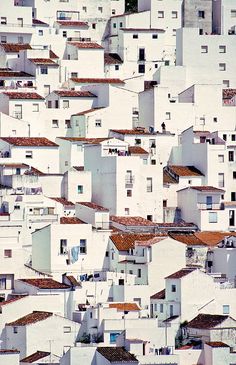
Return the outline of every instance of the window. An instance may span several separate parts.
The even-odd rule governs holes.
[[[7,43],[7,37],[5,36],[1,36],[1,43]]]
[[[83,12],[87,12],[87,7],[85,6],[82,7]]]
[[[147,183],[146,187],[146,191],[148,192],[152,192],[152,178],[146,178],[146,183]]]
[[[121,334],[118,332],[113,332],[115,333],[110,333],[110,344],[115,344],[116,342],[116,338]]]
[[[63,107],[64,109],[69,108],[69,100],[63,100]]]
[[[77,78],[78,77],[78,73],[76,72],[71,72],[71,78]]]
[[[236,18],[236,10],[231,10],[231,18]]]
[[[137,277],[140,278],[141,278],[142,274],[141,269],[138,269],[137,273]]]
[[[0,277],[0,288],[1,290],[5,290],[6,288],[6,278],[2,277]]]
[[[224,187],[224,173],[218,173],[218,186],[220,187]]]
[[[156,160],[155,159],[151,159],[151,165],[156,165]]]
[[[67,254],[67,239],[61,239],[60,242],[60,254],[62,255]]]
[[[13,327],[13,333],[16,334],[18,333],[18,327]]]
[[[123,26],[123,23],[121,21],[119,24],[120,28],[124,27]]]
[[[103,11],[103,7],[98,7],[98,10],[101,14]]]
[[[19,104],[15,104],[15,106],[14,117],[18,119],[22,119],[22,105]]]
[[[227,88],[229,88],[230,84],[229,80],[223,80],[223,82],[222,82],[224,87]]]
[[[78,185],[77,190],[78,194],[82,194],[83,192],[83,186],[82,185]]]
[[[164,310],[163,306],[164,308],[163,304],[160,304],[160,313],[163,313],[163,308]]]
[[[217,212],[209,212],[209,216],[208,214],[209,218],[209,223],[217,223]]]
[[[176,292],[176,285],[171,285],[171,292]]]
[[[199,10],[198,13],[198,18],[204,19],[205,17],[205,11]]]
[[[59,108],[59,101],[57,100],[55,100],[55,108]]]
[[[90,319],[94,318],[93,317],[93,313],[91,311],[90,313]]]
[[[133,34],[133,39],[138,39],[138,34]]]
[[[175,36],[176,36],[176,29],[173,29],[172,31],[172,35]]]
[[[226,46],[224,45],[220,45],[219,48],[219,53],[226,53]]]
[[[125,215],[129,215],[130,213],[130,209],[128,208],[123,209],[125,210]]]
[[[114,9],[112,9],[112,13],[111,11],[112,15],[114,15],[116,14],[116,10]]]
[[[39,29],[38,31],[38,35],[41,36],[43,36],[43,30]]]
[[[174,19],[178,18],[178,12],[176,11],[172,11],[172,18],[176,18]]]
[[[235,210],[229,210],[229,226],[235,226]]]
[[[7,18],[5,17],[1,17],[0,20],[0,24],[5,25],[7,24]]]
[[[151,215],[147,215],[147,220],[152,221],[153,220],[153,216]]]
[[[224,63],[219,63],[219,71],[225,71],[226,69],[226,64]]]
[[[80,239],[80,254],[86,254],[87,252],[87,243],[86,239]]]
[[[14,210],[20,210],[20,205],[14,205]]]
[[[233,171],[233,179],[236,179],[236,171]]]
[[[48,70],[47,66],[41,66],[40,69],[41,74],[48,74]]]
[[[232,134],[231,137],[231,141],[236,141],[236,135],[234,134]]]
[[[12,256],[12,250],[10,249],[5,249],[4,252],[4,257],[7,258],[11,258]]]
[[[228,158],[229,162],[233,162],[234,160],[234,151],[228,151]]]
[[[22,36],[18,36],[18,44],[23,44],[24,40]]]
[[[145,73],[145,65],[144,64],[140,64],[139,66],[138,64],[138,72],[141,73]]]
[[[171,118],[171,113],[170,112],[166,112],[165,114],[165,118],[166,120],[170,120]]]
[[[218,162],[223,163],[224,161],[224,155],[218,155]]]
[[[132,197],[132,190],[127,190],[127,197]]]
[[[218,121],[217,117],[213,117],[213,122],[218,122]]]
[[[223,305],[223,314],[229,314],[230,310],[230,306],[228,305]]]
[[[33,112],[39,112],[39,104],[33,104]]]
[[[133,274],[133,270],[129,270],[129,274]]]
[[[208,53],[208,46],[204,45],[202,46],[201,47],[201,53]]]
[[[145,61],[145,48],[139,48],[139,53],[138,60],[141,61]]]
[[[92,23],[92,29],[96,29],[96,23]],[[115,28],[116,26],[114,27]],[[116,25],[116,24],[115,24]]]
[[[119,65],[115,65],[115,70],[119,70]]]
[[[65,166],[68,166],[69,165],[68,161],[65,161]]]
[[[62,34],[63,37],[66,38],[67,38],[67,31],[63,31]]]
[[[68,120],[65,120],[65,128],[68,128],[66,129],[71,128],[71,123],[70,119],[66,119]]]
[[[231,192],[231,201],[236,201],[236,192]]]
[[[95,127],[102,127],[102,123],[101,119],[97,119],[99,120],[95,120]]]
[[[152,34],[152,39],[158,39],[158,34]]]
[[[65,333],[71,333],[71,327],[69,326],[64,326],[63,331]]]
[[[26,151],[25,154],[25,158],[33,158],[33,152],[31,151]]]
[[[116,23],[113,23],[113,28],[116,28]],[[134,37],[133,36],[133,38],[134,38]]]
[[[57,120],[52,120],[52,127],[54,128],[58,128],[59,126],[59,121]]]
[[[164,11],[158,11],[157,16],[158,14],[158,18],[164,18]]]
[[[227,141],[227,134],[223,134],[223,137],[222,137],[224,141]]]
[[[143,164],[146,165],[148,164],[148,160],[147,159],[143,159]]]

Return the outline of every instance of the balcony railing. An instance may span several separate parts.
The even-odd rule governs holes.
[[[125,184],[128,185],[133,185],[135,178],[134,180],[134,176],[130,176],[128,174],[125,178]]]
[[[202,203],[198,203],[197,207],[199,208],[197,209],[204,210],[224,210],[224,204],[222,203],[214,203],[210,204]]]

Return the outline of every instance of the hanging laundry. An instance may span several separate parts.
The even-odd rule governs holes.
[[[80,246],[74,246],[76,247],[72,247],[71,250],[71,262],[72,264],[76,262],[77,261],[78,261],[79,256]]]

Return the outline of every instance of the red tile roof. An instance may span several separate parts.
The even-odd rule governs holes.
[[[58,198],[54,197],[51,197],[49,198],[63,205],[64,206],[73,206],[76,205],[72,202],[67,200],[67,199],[59,197]]]
[[[101,109],[104,109],[104,107],[96,107],[98,108],[93,108],[77,113],[72,115],[75,116],[80,116],[94,112]]]
[[[166,234],[161,233],[157,234],[147,233],[139,233],[135,234],[131,233],[127,233],[123,234],[113,234],[110,238],[111,240],[119,251],[127,251],[135,247],[135,242],[143,242],[148,241],[155,238],[156,237],[166,237]]]
[[[104,63],[107,65],[122,64],[123,62],[119,55],[114,53],[105,53],[104,56]]]
[[[24,50],[31,49],[33,48],[29,45],[31,44],[20,44],[16,43],[18,44],[10,43],[0,43],[0,46],[4,49],[6,53],[17,53],[21,50]]]
[[[0,137],[0,140],[2,140],[12,145],[17,146],[21,146],[40,147],[57,147],[59,146],[55,143],[51,141],[46,138],[42,137]]]
[[[81,27],[88,26],[88,23],[87,22],[79,21],[63,20],[58,20],[55,22],[61,25],[61,26],[68,27]]]
[[[142,148],[138,146],[132,146],[128,147],[128,149],[131,155],[146,155],[150,153],[148,152]]]
[[[38,19],[33,19],[32,21],[33,25],[43,25],[50,26],[48,24]]]
[[[69,281],[72,286],[81,286],[81,284],[77,281],[73,275],[66,275],[67,280]]]
[[[201,173],[202,172],[193,166],[191,166],[173,165],[168,165],[167,168],[167,170],[169,170],[175,174],[179,176],[205,176]]]
[[[0,302],[0,307],[10,304],[22,299],[23,298],[27,297],[27,295],[19,295],[15,297],[12,297],[12,298],[2,302]]]
[[[82,142],[90,144],[90,143],[92,144],[96,144],[104,141],[109,139],[108,137],[100,138],[92,138],[76,137],[58,137],[58,138],[72,142]]]
[[[4,92],[2,93],[6,95],[10,98],[8,99],[21,99],[40,100],[44,100],[44,98],[38,94],[34,92]]]
[[[3,70],[1,71],[0,69],[0,76],[3,78],[25,78],[29,79],[30,78],[34,79],[36,77],[34,76],[29,74],[22,71]]]
[[[43,64],[50,66],[55,66],[59,67],[59,65],[55,62],[49,58],[33,58],[35,59],[29,58],[28,60],[33,63],[39,65],[45,65]]]
[[[121,80],[117,78],[71,78],[71,82],[72,81],[75,83],[91,83],[96,84],[100,83],[105,84],[124,84],[124,81]]]
[[[202,231],[200,232],[169,232],[169,236],[174,239],[190,246],[198,245],[203,246],[209,246],[209,247],[218,245],[224,238],[232,235],[236,235],[236,233],[235,232],[231,232],[209,231]]]
[[[112,131],[119,134],[126,135],[126,134],[129,135],[151,135],[151,133],[144,128],[138,128],[136,129],[111,129],[111,131]]]
[[[97,43],[89,42],[67,42],[70,44],[74,46],[79,49],[103,49],[103,47]]]
[[[151,296],[150,295],[150,299],[165,299],[165,289],[164,289],[160,291]]]
[[[193,245],[193,246],[195,245],[206,246],[206,243],[205,243],[196,236],[195,233],[189,232],[186,233],[182,232],[169,232],[169,236],[174,239],[185,244],[190,246]]]
[[[197,269],[195,268],[184,268],[166,277],[165,279],[180,279],[191,273]]]
[[[111,221],[118,223],[122,225],[131,226],[156,226],[156,223],[153,222],[142,217],[136,216],[130,217],[132,216],[111,216]]]
[[[211,186],[192,186],[189,188],[203,192],[225,192],[223,191],[225,190],[221,189]]]
[[[163,184],[178,184],[178,181],[165,170],[163,170]]]
[[[49,58],[52,59],[59,59],[59,58],[51,49],[49,52]]]
[[[95,97],[97,96],[88,91],[82,91],[66,90],[55,90],[57,91],[52,91],[56,94],[61,97]]]
[[[47,319],[53,315],[53,313],[49,312],[37,311],[33,311],[33,312],[12,322],[8,323],[6,323],[6,326],[24,326],[36,323],[37,322],[42,321]]]
[[[94,210],[103,212],[109,212],[109,209],[108,209],[97,204],[92,202],[78,202],[78,204],[83,205]]]
[[[117,362],[118,363],[123,363],[123,362],[128,364],[130,363],[134,363],[138,364],[138,361],[134,355],[130,353],[122,347],[97,347],[97,351],[111,363]]]
[[[40,289],[68,289],[69,287],[68,285],[61,283],[50,278],[37,278],[35,279],[18,279],[26,284],[27,284],[31,285]]]
[[[187,327],[191,328],[206,329],[211,329],[217,326],[222,324],[229,316],[225,315],[218,315],[204,314],[200,314],[192,320],[187,324]],[[223,328],[223,326],[220,327]]]
[[[135,303],[111,303],[110,305],[109,303],[109,308],[115,308],[119,311],[139,311],[140,309],[140,307]]]
[[[74,168],[75,170],[80,172],[83,171],[84,171],[84,166],[73,166],[73,170]]]
[[[60,220],[60,224],[85,224],[85,222],[84,222],[78,218],[74,217],[61,217]]]
[[[226,99],[230,99],[234,96],[236,95],[236,89],[223,89],[223,97],[224,101]]]
[[[213,341],[209,342],[206,342],[204,343],[211,347],[215,348],[230,347],[230,346],[220,341]]]
[[[50,352],[38,351],[20,360],[21,363],[33,363],[46,357],[50,355]]]
[[[3,354],[18,353],[20,353],[20,351],[16,349],[0,349],[0,355]]]
[[[166,31],[163,29],[156,29],[152,28],[154,29],[148,28],[120,28],[121,30],[129,32],[159,32],[163,33]]]

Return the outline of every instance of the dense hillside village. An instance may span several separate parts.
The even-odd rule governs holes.
[[[236,365],[236,75],[235,68],[236,46],[236,0],[140,0],[136,1],[114,0],[1,0],[0,5],[0,365]]]

